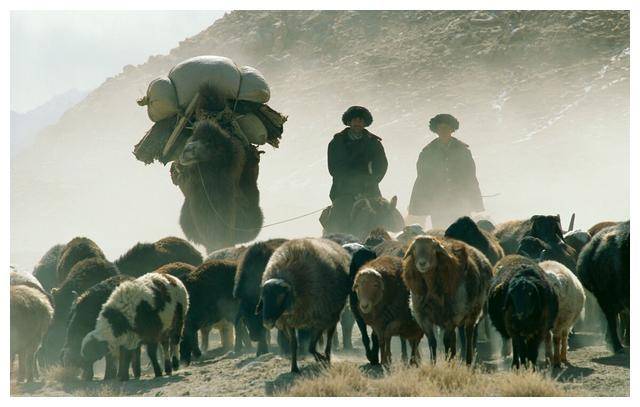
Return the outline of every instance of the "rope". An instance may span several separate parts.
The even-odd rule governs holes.
[[[199,162],[196,165],[204,194],[211,209],[221,222],[224,226],[230,229],[238,231],[253,231],[258,230],[272,226],[285,223],[302,218],[309,216],[322,211],[325,209],[324,207],[313,211],[289,218],[261,226],[261,228],[238,228],[234,226],[229,225],[225,220],[223,216],[219,213],[213,204],[211,200],[204,181],[201,171]]]

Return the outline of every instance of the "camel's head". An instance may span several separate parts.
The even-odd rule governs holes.
[[[203,162],[217,160],[229,155],[225,153],[228,148],[230,135],[214,122],[209,120],[202,120],[195,124],[192,136],[188,139],[182,152],[179,158],[180,165],[188,166]]]
[[[388,231],[395,232],[401,231],[404,227],[404,221],[401,214],[397,209],[397,197],[395,196],[389,201],[381,197],[360,199],[355,202],[352,209],[351,216],[352,229],[360,236],[366,236],[367,233],[375,228],[381,228]]]

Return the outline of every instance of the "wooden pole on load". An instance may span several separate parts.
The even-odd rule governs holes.
[[[199,98],[199,92],[196,92],[193,98],[187,107],[184,114],[178,122],[176,126],[170,136],[164,148],[162,154],[165,158],[173,146],[178,136],[182,131],[186,125],[189,119],[193,114]]]

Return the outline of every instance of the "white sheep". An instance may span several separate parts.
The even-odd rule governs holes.
[[[149,358],[152,363],[156,377],[162,376],[162,372],[157,360],[157,347],[160,342],[162,346],[165,372],[168,376],[178,365],[178,355],[177,348],[181,335],[189,303],[187,291],[179,279],[168,274],[148,273],[136,279],[123,283],[115,289],[103,307],[96,322],[96,328],[83,338],[81,353],[84,359],[88,361],[98,360],[108,352],[119,356],[118,376],[120,380],[128,380],[128,368],[134,350],[142,343],[146,345]]]
[[[551,358],[551,334],[553,334],[553,341],[554,349],[552,361],[554,366],[560,366],[561,362],[567,363],[568,335],[576,321],[579,319],[585,303],[585,293],[582,285],[577,277],[565,266],[555,261],[544,261],[538,264],[545,272],[552,287],[556,292],[558,299],[558,313],[552,328],[545,341],[547,358]]]

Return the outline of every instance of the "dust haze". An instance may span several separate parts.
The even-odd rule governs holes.
[[[183,236],[177,221],[184,197],[169,178],[169,168],[157,163],[147,166],[135,160],[131,150],[152,124],[135,100],[145,92],[147,83],[187,57],[203,54],[225,55],[240,65],[256,66],[270,83],[272,96],[269,105],[289,116],[279,150],[264,145],[259,180],[265,225],[328,206],[331,180],[326,167],[326,147],[333,135],[343,128],[340,118],[346,108],[355,104],[369,107],[375,120],[369,130],[382,138],[390,166],[380,188],[385,197],[398,196],[400,211],[405,214],[416,173],[415,164],[421,149],[435,137],[428,131],[428,120],[437,113],[452,113],[461,123],[455,136],[471,146],[488,215],[495,222],[529,217],[534,214],[560,214],[566,229],[570,214],[576,212],[576,228],[586,229],[598,221],[629,219],[629,13],[623,12],[231,12],[202,33],[187,39],[167,55],[154,57],[111,78],[63,116],[59,123],[42,131],[37,143],[11,161],[11,263],[28,272],[49,247],[80,235],[93,239],[113,261],[138,241],[153,241],[169,235]],[[320,236],[321,228],[316,215],[263,229],[258,238]]]

